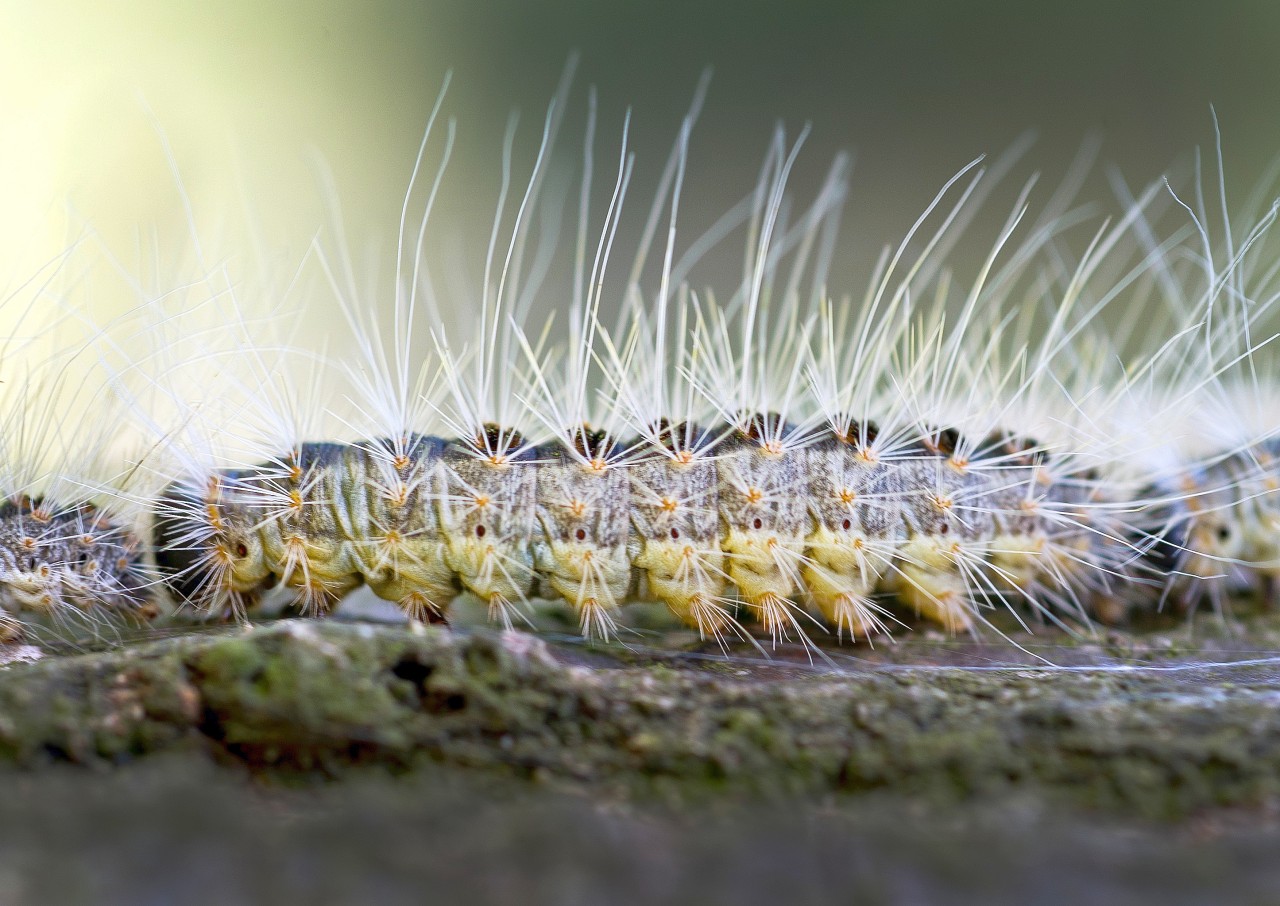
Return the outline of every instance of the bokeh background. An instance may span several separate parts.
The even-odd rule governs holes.
[[[836,150],[854,151],[856,164],[837,276],[853,292],[880,244],[898,239],[948,176],[979,153],[1000,153],[1030,129],[1038,136],[1011,185],[1042,169],[1045,198],[1085,140],[1101,136],[1101,159],[1137,184],[1186,166],[1193,148],[1212,146],[1211,103],[1223,125],[1228,186],[1242,195],[1280,150],[1280,5],[1262,0],[1227,3],[1005,2],[682,2],[363,0],[229,0],[216,4],[173,0],[4,2],[0,14],[0,285],[13,285],[89,228],[125,256],[148,236],[184,240],[185,215],[165,151],[166,140],[200,228],[227,255],[250,243],[296,257],[326,219],[316,159],[331,169],[353,246],[393,239],[404,187],[428,112],[447,69],[455,72],[448,108],[459,122],[458,144],[435,222],[462,249],[483,247],[497,190],[501,137],[511,109],[524,111],[518,153],[526,166],[535,148],[541,115],[570,53],[582,53],[572,115],[580,119],[586,85],[599,87],[598,181],[606,183],[624,112],[631,105],[638,170],[632,198],[647,198],[703,68],[715,68],[709,100],[694,139],[685,211],[691,233],[750,189],[774,123],[815,125],[794,181],[799,193],[816,186]],[[1101,165],[1083,195],[1104,207],[1111,201]],[[560,147],[572,159],[578,135],[570,124]],[[993,223],[1008,210],[994,204]]]
[[[1085,143],[1100,139],[1099,161],[1080,193],[1104,214],[1116,206],[1105,174],[1112,165],[1137,185],[1170,173],[1183,186],[1195,147],[1213,147],[1212,104],[1222,124],[1227,185],[1241,199],[1280,152],[1280,5],[1275,0],[1045,3],[1040,0],[824,2],[734,0],[0,0],[0,290],[17,285],[86,234],[141,274],[155,261],[155,284],[179,281],[190,241],[187,206],[210,259],[260,257],[287,270],[328,222],[319,160],[330,171],[354,250],[392,242],[419,138],[446,70],[455,72],[447,109],[458,121],[458,144],[434,219],[433,250],[478,278],[498,187],[501,141],[511,109],[523,111],[516,170],[526,174],[544,109],[571,52],[582,58],[560,152],[573,164],[587,85],[599,88],[598,184],[606,190],[625,109],[632,107],[636,205],[618,243],[629,244],[703,69],[715,68],[709,96],[693,142],[682,220],[693,237],[752,186],[775,123],[814,127],[793,180],[798,196],[811,195],[836,152],[857,156],[833,290],[858,294],[881,244],[898,240],[948,177],[980,153],[999,155],[1031,130],[1037,137],[957,254],[980,259],[1024,179],[1044,171],[1032,203],[1047,199]],[[156,781],[89,775],[11,778],[1,804],[0,888],[8,902],[220,902],[249,898],[251,891],[306,892],[310,902],[356,901],[370,889],[385,902],[421,902],[423,890],[485,887],[493,901],[601,902],[622,889],[660,903],[675,889],[704,900],[824,902],[855,889],[889,900],[954,898],[1002,879],[1014,895],[986,902],[1087,901],[1091,886],[1160,878],[1162,902],[1202,902],[1222,877],[1259,902],[1274,888],[1275,810],[1264,834],[1211,848],[1215,816],[1175,836],[1163,826],[1107,832],[1003,810],[972,825],[887,802],[850,820],[826,801],[815,824],[802,808],[679,822],[622,807],[611,818],[546,789],[524,800],[430,776],[437,790],[387,787],[366,801],[362,789],[264,799],[236,778],[204,777],[182,764]],[[100,322],[138,301],[119,280],[60,287],[67,303]],[[328,299],[304,322],[317,341],[344,328]],[[0,423],[16,382],[0,356]],[[0,305],[0,338],[6,337],[24,306]],[[1242,809],[1236,823],[1253,833],[1256,814]],[[465,293],[453,298],[462,318],[475,304]],[[245,297],[268,305],[271,292]]]

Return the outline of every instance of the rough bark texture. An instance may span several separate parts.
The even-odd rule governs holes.
[[[987,644],[914,636],[895,646],[831,648],[811,664],[797,648],[773,654],[589,646],[519,633],[288,620],[246,629],[189,630],[91,652],[12,650],[0,684],[0,902],[420,902],[427,890],[469,903],[756,902],[1193,902],[1274,892],[1280,765],[1280,620],[1262,613],[1229,625],[1210,620],[1080,641],[1043,631]]]
[[[670,788],[780,795],[888,790],[942,803],[1015,788],[1034,789],[1081,804],[1152,816],[1181,816],[1212,806],[1261,804],[1280,794],[1280,665],[1201,637],[1192,663],[1172,636],[1147,649],[1074,646],[1055,650],[1072,667],[1020,665],[974,668],[985,657],[1030,659],[1006,644],[905,646],[861,664],[677,657],[554,645],[527,635],[291,620],[245,630],[197,633],[95,653],[49,656],[0,671],[0,757],[25,766],[53,760],[108,764],[173,749],[206,754],[260,771],[337,773],[368,764],[415,771],[443,763],[489,774],[552,779],[583,787],[639,793]],[[1259,619],[1249,647],[1265,647],[1274,627]]]

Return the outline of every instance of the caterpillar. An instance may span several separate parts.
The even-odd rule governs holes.
[[[1164,576],[1162,594],[1188,606],[1207,599],[1220,613],[1240,589],[1260,590],[1268,604],[1275,599],[1277,568],[1280,564],[1277,455],[1279,451],[1274,354],[1275,254],[1266,245],[1279,208],[1266,197],[1269,179],[1261,183],[1244,206],[1250,229],[1240,237],[1233,234],[1221,164],[1221,138],[1218,142],[1218,184],[1224,240],[1215,248],[1201,189],[1195,208],[1173,196],[1188,218],[1193,247],[1179,255],[1162,254],[1148,226],[1139,235],[1155,265],[1153,281],[1177,321],[1196,323],[1143,366],[1140,401],[1165,411],[1170,435],[1150,457],[1145,486],[1137,492],[1146,503],[1143,530],[1155,543],[1150,549]]]
[[[1236,249],[1227,223],[1226,264],[1219,270],[1201,213],[1190,232],[1160,243],[1152,220],[1164,186],[1151,185],[1073,261],[1060,238],[1083,219],[1064,188],[1027,228],[1029,183],[981,264],[963,286],[946,259],[1007,162],[967,165],[949,181],[902,241],[882,255],[860,304],[830,295],[827,280],[848,185],[848,160],[837,157],[812,202],[792,219],[787,186],[804,142],[775,133],[754,189],[677,257],[679,210],[701,86],[665,166],[611,324],[604,311],[611,264],[635,164],[625,128],[602,222],[592,225],[595,94],[589,97],[570,292],[566,334],[531,332],[543,280],[552,267],[564,198],[543,198],[568,94],[568,72],[546,115],[536,159],[508,225],[515,129],[507,131],[499,199],[471,329],[441,300],[422,248],[453,144],[452,119],[416,224],[408,216],[446,94],[432,109],[401,212],[389,330],[354,274],[344,237],[309,254],[349,328],[346,382],[356,415],[336,418],[355,438],[314,440],[315,424],[337,407],[312,407],[280,359],[298,353],[260,340],[227,267],[204,268],[182,290],[138,291],[154,331],[146,393],[115,386],[154,439],[147,490],[114,494],[150,516],[149,537],[157,573],[176,595],[208,613],[247,616],[272,587],[288,588],[302,612],[322,616],[361,585],[422,622],[446,622],[451,601],[465,592],[479,598],[495,621],[511,628],[537,596],[562,599],[586,638],[614,639],[627,602],[656,600],[705,639],[754,638],[744,623],[755,622],[775,645],[824,628],[851,639],[876,638],[915,615],[951,633],[974,632],[996,607],[1068,628],[1121,618],[1144,599],[1223,602],[1228,589],[1277,575],[1275,443],[1266,413],[1265,341],[1256,339],[1269,312],[1271,271],[1251,279],[1274,208]],[[688,274],[735,230],[746,234],[740,281],[726,300],[694,290]],[[140,600],[157,589],[138,559],[119,559],[90,596],[97,603]],[[1101,314],[1142,291],[1164,295],[1137,307],[1168,329],[1132,342],[1103,327]],[[1204,444],[1203,411],[1227,396],[1256,416],[1232,436]],[[239,319],[226,350],[206,348],[226,327],[191,328],[192,314],[228,307]],[[1189,236],[1202,241],[1200,280],[1187,270]],[[323,360],[310,377],[311,398],[331,376]],[[64,517],[79,526],[96,511],[78,503]],[[665,223],[660,267],[648,259]]]
[[[83,365],[91,340],[66,341],[74,329],[65,310],[51,320],[40,316],[57,306],[61,285],[75,281],[70,262],[74,248],[51,260],[4,298],[0,308],[10,327],[0,353],[0,502],[0,643],[13,643],[44,631],[65,635],[149,622],[158,612],[153,596],[158,578],[146,559],[142,510],[128,505],[123,494],[130,476],[108,457],[115,427],[125,415]]]

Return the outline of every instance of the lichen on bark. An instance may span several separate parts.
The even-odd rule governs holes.
[[[632,648],[589,648],[519,633],[290,620],[245,629],[193,632],[86,653],[56,654],[0,669],[0,759],[23,766],[60,761],[105,765],[174,750],[276,776],[341,776],[367,767],[417,773],[445,765],[484,776],[525,778],[627,796],[736,792],[768,796],[886,791],[940,803],[1019,790],[1149,816],[1178,816],[1209,807],[1267,803],[1280,791],[1280,678],[1268,657],[1244,658],[1246,648],[1269,650],[1277,634],[1273,619],[1254,617],[1247,633],[1177,627],[1161,636],[1126,635],[1056,649],[1066,666],[1048,666],[1002,641],[988,645],[922,640],[885,651],[833,650],[830,661],[675,653]],[[995,656],[1004,664],[977,666]]]

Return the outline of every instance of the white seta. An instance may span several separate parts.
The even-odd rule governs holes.
[[[129,488],[98,482],[81,496],[59,489],[71,508],[114,498],[121,527],[149,512],[148,546],[167,589],[211,615],[250,614],[270,587],[287,588],[302,612],[325,615],[359,585],[400,606],[412,620],[445,621],[457,595],[476,595],[499,625],[531,622],[533,598],[561,599],[586,638],[618,637],[628,602],[655,601],[714,644],[797,641],[815,651],[821,634],[872,640],[924,620],[952,633],[979,631],[1002,609],[1024,625],[1049,622],[1071,631],[1169,601],[1225,603],[1243,584],[1270,588],[1280,571],[1280,472],[1272,338],[1278,269],[1266,252],[1276,208],[1255,192],[1234,228],[1220,179],[1221,210],[1211,215],[1198,172],[1189,204],[1158,181],[1135,196],[1116,178],[1123,216],[1099,223],[1075,200],[1092,147],[1042,208],[1031,205],[1037,180],[1028,180],[976,266],[954,255],[976,239],[975,218],[1023,150],[961,168],[855,292],[829,285],[853,167],[839,155],[808,201],[789,190],[807,135],[773,134],[755,185],[699,236],[685,236],[681,213],[691,191],[690,150],[707,83],[699,85],[630,250],[635,172],[628,113],[607,180],[596,179],[597,97],[589,93],[580,155],[556,151],[571,99],[572,61],[542,121],[535,152],[520,178],[518,120],[506,131],[492,231],[469,263],[484,277],[470,288],[429,252],[443,225],[432,218],[458,134],[444,85],[431,112],[400,212],[390,289],[357,266],[331,186],[331,224],[285,277],[245,278],[233,259],[208,264],[193,228],[185,278],[149,285],[116,267],[135,295],[142,328],[113,325],[94,339],[115,367],[110,392],[126,404],[144,452],[127,465]],[[298,348],[288,323],[325,308],[340,326],[325,350]],[[702,285],[694,275],[735,240],[743,249],[737,285]],[[60,480],[5,474],[10,501]],[[275,299],[268,315],[250,316],[258,299]],[[1072,250],[1079,230],[1093,230],[1083,250]],[[138,596],[159,592],[151,577]]]

